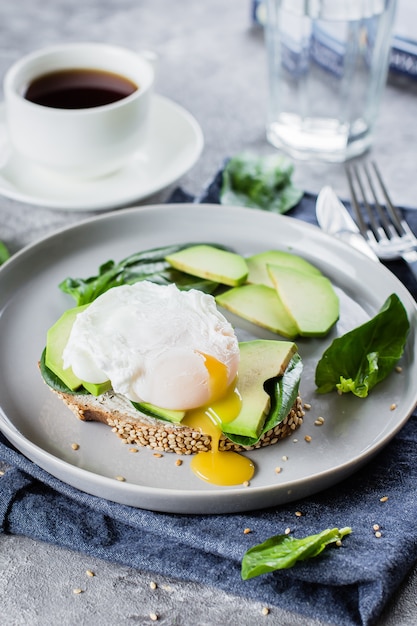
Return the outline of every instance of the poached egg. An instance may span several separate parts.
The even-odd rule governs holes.
[[[223,396],[236,378],[239,364],[239,351],[238,342],[232,326],[218,310],[214,297],[197,290],[181,291],[174,284],[163,286],[146,281],[115,287],[104,293],[77,315],[63,354],[64,368],[70,367],[80,379],[90,383],[100,383],[110,380],[114,391],[136,402],[146,402],[169,410],[188,410],[207,405]]]

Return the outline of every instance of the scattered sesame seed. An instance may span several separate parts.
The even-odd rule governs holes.
[[[139,450],[137,448],[131,447],[130,449],[129,447],[129,452],[134,453],[138,453]]]
[[[5,475],[5,471],[4,470],[0,470],[0,476],[4,476]]]
[[[74,450],[78,450],[80,446],[79,445],[78,443],[73,443],[72,442],[71,447]]]
[[[376,530],[375,535],[376,538],[380,538],[382,535],[383,534],[379,531],[377,531]]]
[[[380,498],[380,502],[384,502],[388,501],[388,496],[384,496]]]
[[[404,369],[400,366],[396,366],[395,370],[397,373],[401,373],[403,370]]]
[[[246,480],[246,481],[243,482],[243,486],[248,487],[250,484],[250,482]]]
[[[158,615],[155,613],[150,613],[149,618],[150,616],[151,621],[157,621],[158,619]]]
[[[154,590],[158,587],[157,586],[156,582],[152,581],[151,581],[149,585],[152,590]]]
[[[304,409],[306,410],[310,410],[311,408],[311,404],[307,403],[304,403]]]
[[[268,607],[263,607],[261,613],[265,616],[269,614],[270,610]]]
[[[126,479],[122,476],[115,476],[115,479],[121,482],[124,482]]]
[[[291,529],[288,527],[287,527],[284,532],[285,535],[287,535],[291,533]]]
[[[293,440],[294,443],[297,443],[298,441],[297,437],[296,439],[295,437]]]
[[[275,469],[275,473],[279,474],[280,473],[282,472],[282,468],[280,467],[276,467]]]
[[[73,588],[73,593],[77,595],[82,593],[84,591],[80,588],[75,588],[74,590]]]
[[[163,455],[160,453],[155,453],[152,455],[156,458],[162,458]]]
[[[251,529],[249,528],[245,528],[243,532],[244,534],[248,534],[251,533]]]
[[[373,526],[373,530],[376,531],[380,529],[380,528],[379,524],[374,524]]]
[[[86,575],[89,577],[94,577],[95,575],[95,573],[91,570],[87,569],[89,570],[86,570]]]
[[[300,517],[304,514],[303,513],[299,511],[296,511],[295,514],[295,516]]]
[[[176,467],[177,466],[181,466],[183,462],[181,459],[177,459],[175,462]]]
[[[282,460],[285,461],[289,460],[288,459],[288,456],[284,455],[283,457],[282,455]]]
[[[392,403],[390,406],[390,410],[392,411],[396,409],[397,407],[396,403]]]
[[[314,425],[318,426],[322,426],[323,425],[325,420],[324,419],[322,416],[320,416],[314,421]]]
[[[312,441],[312,437],[308,435],[307,434],[304,438],[307,443],[308,441],[308,443]]]
[[[335,543],[336,546],[338,547],[342,546],[342,542],[341,539],[338,539]]]

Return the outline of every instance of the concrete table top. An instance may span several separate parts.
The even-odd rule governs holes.
[[[142,202],[142,204],[165,202],[178,183],[190,193],[199,193],[226,157],[243,150],[266,154],[272,151],[265,138],[266,67],[262,31],[251,26],[250,2],[241,0],[208,0],[204,2],[155,0],[44,0],[41,5],[30,0],[0,1],[0,77],[15,59],[30,51],[52,43],[76,41],[101,41],[119,44],[138,50],[151,49],[159,55],[157,91],[188,109],[200,123],[206,139],[202,157],[181,180]],[[320,623],[274,608],[264,617],[261,604],[229,595],[212,588],[158,576],[102,561],[18,536],[0,535],[0,623],[4,626],[44,626],[81,624],[85,625],[142,624],[152,623],[151,614],[157,614],[160,624],[223,626],[228,625],[252,626],[259,623],[312,626]],[[395,202],[404,206],[417,207],[416,159],[417,155],[417,81],[390,76],[378,120],[373,150]],[[0,239],[6,242],[12,252],[61,227],[72,224],[91,216],[93,212],[57,211],[0,198]],[[382,626],[411,626],[417,623],[417,608],[414,591],[417,583],[417,568],[413,569],[378,622]],[[295,179],[303,189],[317,193],[323,184],[331,184],[342,197],[349,197],[342,165],[296,163]],[[82,588],[86,593],[73,594],[75,588]],[[87,570],[94,572],[95,576],[88,576]]]

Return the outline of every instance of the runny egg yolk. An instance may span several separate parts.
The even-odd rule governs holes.
[[[222,433],[221,423],[228,423],[234,420],[240,412],[241,406],[241,399],[235,380],[227,387],[227,367],[212,356],[203,353],[209,377],[211,400],[208,405],[188,411],[182,423],[200,431],[211,437],[211,447],[209,451],[197,453],[191,460],[191,468],[196,475],[207,482],[222,486],[230,486],[244,483],[252,478],[255,469],[253,463],[247,458],[233,451],[219,451],[219,444]]]

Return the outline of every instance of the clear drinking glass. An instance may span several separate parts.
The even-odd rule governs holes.
[[[269,74],[269,108],[267,126],[267,137],[270,143],[296,158],[340,162],[362,153],[369,148],[381,98],[386,81],[391,43],[391,31],[395,14],[396,0],[267,0],[266,36]]]

